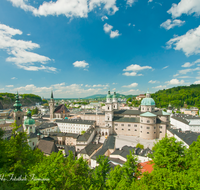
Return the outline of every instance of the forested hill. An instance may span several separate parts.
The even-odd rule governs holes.
[[[1,109],[13,108],[13,105],[15,101],[15,95],[17,94],[7,93],[0,93],[0,109]],[[19,94],[20,98],[20,101],[23,106],[26,106],[35,105],[35,103],[42,102],[42,100],[40,96],[32,94]]]
[[[194,106],[200,108],[200,84],[195,85],[193,84],[189,86],[181,86],[175,87],[168,89],[160,90],[157,92],[153,94],[151,94],[151,97],[155,100],[156,106],[157,107],[168,107],[169,103],[174,107],[178,108],[183,107],[189,107]]]

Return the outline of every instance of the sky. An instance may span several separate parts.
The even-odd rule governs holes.
[[[96,94],[106,94],[108,90],[126,95],[130,94],[135,95],[145,93],[148,88],[151,93],[176,86],[196,84],[200,84],[200,0],[93,0],[0,0],[0,92],[21,93],[33,93],[45,98],[50,98],[51,90],[53,90],[55,98],[82,98]]]

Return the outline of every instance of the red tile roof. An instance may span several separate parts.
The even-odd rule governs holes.
[[[150,174],[153,170],[153,165],[155,164],[150,162],[152,161],[145,161],[147,162],[140,163],[139,166],[140,169],[139,169],[141,172],[142,175],[144,172],[149,172]]]

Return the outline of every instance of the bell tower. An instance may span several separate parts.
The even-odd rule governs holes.
[[[17,126],[19,126],[23,124],[23,119],[24,115],[22,110],[21,109],[22,104],[20,103],[18,91],[16,95],[16,100],[14,106],[13,104],[14,108],[14,116],[13,114],[14,118],[15,123],[16,121]]]
[[[55,110],[54,105],[53,90],[51,93],[51,100],[49,101],[50,113],[50,119],[51,121],[54,117],[54,108]]]

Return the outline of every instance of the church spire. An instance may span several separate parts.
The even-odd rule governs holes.
[[[53,99],[53,91],[51,91],[51,99]]]
[[[13,105],[15,109],[13,110],[16,111],[21,111],[21,108],[22,104],[20,103],[18,91],[17,91],[15,104]]]

